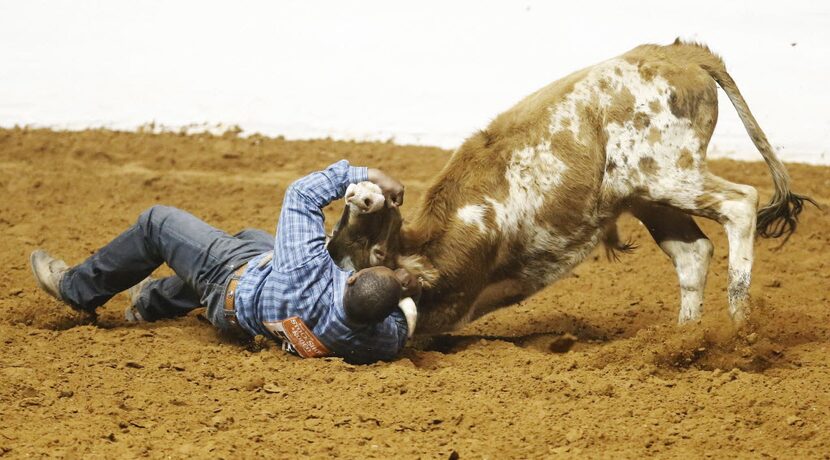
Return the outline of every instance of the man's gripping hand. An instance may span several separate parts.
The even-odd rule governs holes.
[[[403,204],[405,191],[403,185],[397,180],[380,170],[373,168],[368,168],[368,179],[380,187],[386,199],[388,206],[393,207],[401,206]]]

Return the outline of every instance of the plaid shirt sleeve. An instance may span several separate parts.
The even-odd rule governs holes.
[[[335,200],[343,197],[349,184],[368,180],[368,169],[364,167],[353,167],[344,159],[321,171],[312,173],[292,183],[286,191],[278,225],[273,263],[274,269],[283,272],[292,271],[305,265],[310,261],[326,255],[324,219],[322,208]]]

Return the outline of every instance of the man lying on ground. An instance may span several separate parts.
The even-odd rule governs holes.
[[[132,321],[147,321],[178,316],[200,306],[205,306],[207,319],[220,330],[240,329],[251,336],[262,334],[280,341],[284,349],[304,357],[339,356],[351,362],[362,363],[393,359],[404,346],[408,333],[407,321],[397,305],[402,298],[417,295],[419,284],[406,270],[373,267],[354,272],[341,270],[326,251],[323,207],[344,195],[349,184],[370,180],[381,188],[389,206],[399,206],[403,203],[404,189],[398,181],[379,170],[351,166],[344,160],[296,181],[286,190],[275,242],[265,231],[247,230],[232,236],[207,224],[188,213],[172,207],[153,206],[138,217],[138,222],[83,262],[73,267],[41,250],[32,253],[30,261],[37,283],[41,289],[75,309],[92,314],[117,293],[130,289],[131,302],[125,316]],[[167,263],[177,275],[161,279],[147,278],[161,263]]]

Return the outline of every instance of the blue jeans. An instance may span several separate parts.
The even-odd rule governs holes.
[[[143,288],[136,301],[136,306],[143,318],[150,321],[181,316],[200,306],[206,306],[208,319],[219,329],[228,329],[229,325],[224,316],[224,294],[234,272],[255,256],[274,249],[274,236],[260,230],[245,230],[232,236],[205,223],[187,212],[167,206],[154,206],[141,214],[135,224],[82,263],[71,268],[62,279],[60,287],[62,298],[80,309],[91,311],[105,303],[116,294],[132,287],[148,276],[163,263],[167,263],[177,275],[152,281]]]

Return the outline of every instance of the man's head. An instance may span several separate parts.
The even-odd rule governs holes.
[[[368,325],[382,321],[397,308],[399,302],[402,297],[417,295],[418,287],[417,281],[404,269],[393,270],[380,266],[363,269],[357,272],[348,279],[343,301],[346,315],[349,319],[357,323]]]

